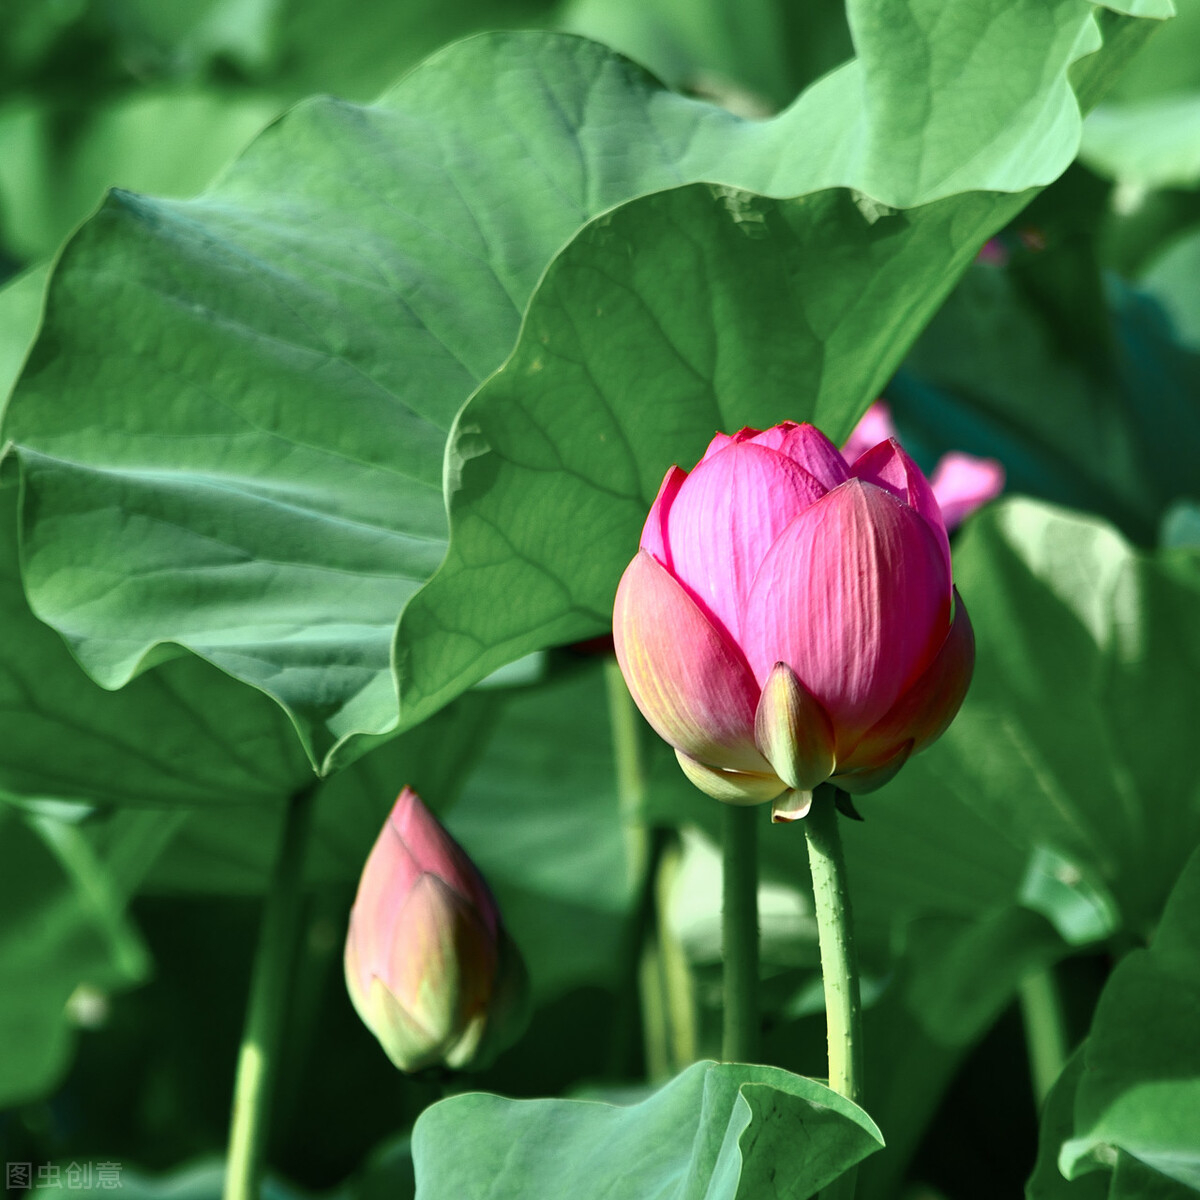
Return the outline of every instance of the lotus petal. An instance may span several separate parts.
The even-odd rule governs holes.
[[[443,1048],[442,1040],[434,1036],[409,1014],[394,998],[380,979],[372,978],[364,1003],[360,1004],[351,992],[359,1016],[379,1041],[392,1063],[399,1069],[406,1072],[416,1071],[440,1062]]]
[[[668,543],[673,574],[735,642],[739,640],[742,615],[755,573],[775,539],[796,515],[826,494],[825,486],[785,455],[750,442],[733,442],[719,453],[701,462],[682,484],[667,514]]]
[[[786,421],[752,438],[753,444],[776,450],[791,459],[824,485],[827,490],[831,490],[850,478],[850,472],[840,451],[821,431],[811,424]]]
[[[892,438],[873,447],[856,460],[851,470],[855,477],[883,488],[890,492],[926,519],[943,552],[946,564],[947,578],[951,577],[950,550],[946,528],[941,509],[928,480],[896,440]]]
[[[669,570],[673,569],[666,537],[666,517],[680,488],[688,474],[677,466],[672,466],[666,474],[646,520],[641,537],[640,548],[647,551]]]
[[[771,547],[751,588],[741,642],[756,678],[764,684],[778,661],[785,661],[830,717],[838,746],[857,744],[863,733],[886,714],[906,687],[924,670],[943,641],[949,624],[951,589],[945,558],[926,520],[883,488],[853,478],[801,513]]]
[[[684,589],[648,552],[641,550],[632,561],[620,581],[614,608],[614,643],[618,661],[633,698],[653,729],[671,745],[699,760],[735,770],[769,773],[771,769],[754,744],[754,715],[760,691],[739,649],[710,621]]]
[[[467,855],[411,787],[404,787],[394,806],[388,824],[405,847],[418,870],[438,876],[478,910],[491,932],[495,935],[499,926],[499,912],[492,893]],[[402,888],[392,881],[391,888],[394,895],[406,896],[409,887]],[[393,905],[391,912],[398,912],[398,905]],[[395,870],[394,864],[383,869]]]
[[[966,609],[955,588],[953,620],[945,640],[929,666],[903,694],[884,717],[866,733],[860,742],[838,765],[844,770],[873,769],[890,760],[904,743],[912,742],[912,754],[920,751],[942,735],[960,708],[969,686],[974,666],[975,648],[973,630]]]
[[[717,800],[735,805],[750,806],[770,801],[786,790],[786,784],[773,774],[731,771],[701,763],[681,751],[676,750],[676,757],[684,773],[695,786]]]
[[[897,432],[891,417],[890,409],[884,401],[878,400],[872,404],[851,433],[841,452],[846,464],[853,464],[866,452],[880,443],[897,436]]]
[[[813,799],[813,791],[803,791],[789,790],[775,800],[772,806],[772,823],[790,823],[804,818],[810,811]]]
[[[912,742],[907,742],[900,747],[889,760],[876,768],[853,771],[833,777],[832,782],[845,791],[852,794],[864,794],[881,788],[896,775],[912,753]]]
[[[397,918],[387,972],[381,976],[391,993],[406,1012],[439,1039],[455,1035],[466,1015],[486,1006],[497,968],[496,944],[477,913],[456,891],[434,875],[427,875],[417,882]]]
[[[778,662],[765,683],[756,713],[755,727],[758,746],[779,777],[785,781],[790,789],[807,792],[829,777],[834,768],[834,735],[828,718],[819,704],[803,686],[787,663]]]

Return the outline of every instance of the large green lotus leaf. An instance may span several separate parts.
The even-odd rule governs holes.
[[[1113,1161],[1120,1150],[1171,1180],[1200,1193],[1200,1039],[1196,1038],[1200,1008],[1200,854],[1197,850],[1179,878],[1148,949],[1135,951],[1120,962],[1103,990],[1083,1053],[1084,1067],[1075,1097],[1073,1136],[1063,1144],[1059,1161],[1062,1172],[1070,1179]]]
[[[1190,1200],[1197,1194],[1191,1188],[1157,1172],[1123,1150],[1115,1149],[1104,1155],[1103,1169],[1094,1169],[1068,1180],[1059,1170],[1058,1159],[1060,1147],[1072,1134],[1075,1098],[1083,1075],[1088,1042],[1086,1040],[1071,1058],[1049,1095],[1041,1114],[1037,1161],[1025,1190],[1026,1200]]]
[[[570,1100],[515,1101],[480,1093],[457,1096],[430,1107],[420,1116],[412,1134],[418,1193],[426,1200],[501,1200],[540,1196],[569,1196],[580,1200],[621,1195],[647,1200],[803,1200],[883,1144],[881,1135],[865,1112],[819,1083],[770,1067],[703,1062],[694,1064],[645,1101],[629,1106]]]
[[[44,329],[11,404],[5,433],[18,443],[25,484],[23,577],[35,611],[65,636],[89,672],[110,688],[183,647],[274,696],[293,716],[309,755],[320,765],[341,738],[394,729],[398,712],[389,656],[397,613],[440,562],[447,542],[441,471],[445,435],[461,402],[511,352],[525,305],[549,261],[589,219],[640,194],[703,179],[785,197],[840,185],[871,194],[862,219],[886,216],[880,205],[923,205],[966,188],[1013,194],[963,197],[964,212],[922,274],[931,296],[939,295],[973,239],[1002,223],[1021,203],[1019,193],[1053,179],[1075,154],[1079,112],[1066,78],[1069,65],[1098,46],[1093,7],[1082,0],[998,0],[952,7],[858,0],[851,12],[860,60],[818,83],[776,120],[756,123],[666,92],[623,59],[590,42],[544,33],[473,38],[433,57],[374,107],[310,101],[266,132],[221,182],[197,201],[169,203],[115,193],[66,248],[50,289]],[[1083,64],[1094,87],[1112,72],[1103,55]],[[417,685],[418,699],[449,691],[444,674]],[[881,329],[905,323],[904,311],[879,311]],[[820,329],[806,335],[814,353],[824,353]],[[507,557],[503,532],[487,554]]]
[[[116,693],[105,691],[82,673],[59,637],[30,614],[21,590],[16,561],[16,488],[0,488],[0,612],[8,635],[0,665],[0,703],[4,707],[5,736],[0,743],[0,799],[46,798],[70,801],[97,809],[83,829],[99,851],[110,844],[148,870],[156,855],[128,847],[136,829],[155,839],[163,829],[178,834],[163,870],[176,887],[226,891],[260,888],[273,856],[285,800],[304,788],[318,787],[317,829],[311,863],[313,879],[346,878],[358,871],[392,801],[406,782],[420,787],[437,807],[450,801],[486,738],[499,693],[476,689],[421,727],[383,745],[334,778],[318,780],[294,737],[287,716],[265,696],[193,657],[169,662]],[[180,811],[209,809],[211,814],[179,827]],[[104,812],[109,808],[153,811]]]
[[[28,818],[13,808],[0,803],[0,1045],[0,1109],[31,1100],[51,1089],[68,1065],[73,1037],[67,1002],[81,984],[101,992],[142,981],[149,970],[145,950],[123,915],[124,897],[111,887],[104,867],[72,824],[47,818]]]
[[[7,636],[0,662],[0,703],[4,711],[5,735],[0,744],[0,793],[15,797],[47,797],[102,805],[167,806],[215,805],[227,813],[233,806],[277,802],[313,780],[311,768],[294,740],[286,717],[269,699],[195,658],[181,659],[143,677],[121,693],[107,692],[83,674],[58,636],[33,616],[25,601],[17,569],[17,488],[0,488],[0,608]]]
[[[1197,1193],[1195,1189],[1155,1170],[1124,1151],[1118,1151],[1107,1200],[1193,1200]]]

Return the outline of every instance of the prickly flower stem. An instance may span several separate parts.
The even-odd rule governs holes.
[[[293,796],[285,813],[283,830],[265,902],[235,1080],[223,1200],[257,1200],[269,1125],[272,1091],[295,959],[303,897],[302,873],[316,787],[309,787]]]
[[[758,825],[761,815],[759,807],[723,804],[723,924],[724,1013],[722,1055],[724,1062],[757,1062],[760,1024],[758,999],[759,941],[757,898],[758,871],[757,852]]]
[[[861,1105],[862,1083],[862,1049],[860,992],[845,863],[841,843],[834,786],[825,783],[815,790],[812,807],[804,821],[813,886],[827,1017],[829,1087]],[[822,1200],[852,1200],[856,1172],[850,1170],[822,1192]]]

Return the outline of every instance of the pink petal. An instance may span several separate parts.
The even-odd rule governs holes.
[[[1005,468],[997,460],[978,458],[961,452],[953,451],[943,456],[935,468],[931,483],[947,529],[954,529],[969,515],[984,504],[999,495],[1005,485]]]
[[[879,400],[873,403],[853,431],[842,450],[844,461],[852,465],[863,454],[881,442],[897,436],[895,427],[891,419],[890,410],[884,401]]]
[[[402,910],[396,915],[396,932],[384,972],[379,977],[406,1012],[439,1039],[456,1036],[464,1013],[472,1011],[485,1002],[495,975],[498,959],[496,945],[477,912],[463,897],[434,875],[424,875],[411,892]]]
[[[469,857],[421,800],[413,789],[406,787],[398,798],[388,823],[405,845],[420,873],[430,873],[440,878],[477,909],[494,935],[499,925],[498,909],[489,888]]]
[[[841,789],[854,795],[872,792],[883,786],[897,774],[911,755],[913,747],[912,742],[904,742],[887,761],[876,767],[857,770],[835,775],[832,781]]]
[[[347,950],[349,964],[352,941],[358,981],[364,995],[368,989],[370,978],[382,970],[393,939],[395,918],[422,872],[389,819],[384,825],[363,869],[351,914]]]
[[[901,696],[881,721],[871,728],[852,752],[839,763],[839,769],[855,770],[876,768],[890,760],[905,743],[911,744],[911,753],[919,752],[942,735],[957,713],[966,695],[973,671],[975,652],[973,630],[965,607],[955,589],[953,621],[942,645],[927,668]]]
[[[685,480],[667,514],[667,540],[674,575],[734,641],[738,640],[745,602],[756,571],[774,540],[794,517],[827,492],[820,482],[784,455],[750,442],[734,442],[712,457],[701,462]]]
[[[941,509],[928,480],[896,440],[892,438],[875,446],[856,460],[851,469],[854,477],[876,485],[890,492],[925,518],[943,551],[948,578],[951,574],[950,548]]]
[[[671,570],[672,565],[666,539],[666,517],[682,484],[688,475],[677,466],[672,466],[666,474],[650,510],[641,535],[640,548],[648,551],[664,566]]]
[[[831,491],[851,476],[846,463],[837,447],[818,429],[811,424],[786,421],[752,438],[754,444],[776,450],[794,461]]]
[[[748,426],[742,428],[733,435],[729,435],[722,432],[717,432],[711,441],[704,454],[701,461],[712,457],[731,444],[738,444],[757,437],[761,431]]]
[[[943,641],[949,624],[950,582],[943,554],[926,520],[880,487],[852,479],[800,514],[774,544],[762,564],[750,594],[742,644],[757,679],[764,684],[778,661],[786,662],[831,718],[838,748],[855,744],[869,727],[882,718],[908,684],[924,669]]]
[[[770,774],[770,768],[754,745],[754,716],[759,690],[740,651],[710,621],[682,587],[648,552],[640,550],[621,578],[614,607],[614,641],[617,658],[631,695],[651,726],[671,745],[704,763],[737,770]]]

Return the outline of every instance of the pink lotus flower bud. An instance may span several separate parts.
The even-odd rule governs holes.
[[[516,948],[503,930],[495,900],[474,864],[408,786],[400,794],[366,862],[350,918],[344,960],[347,988],[356,1010],[398,1069],[409,1072],[439,1063],[458,1069],[495,1052],[512,1039],[525,987],[524,968]]]
[[[688,778],[715,798],[740,805],[774,801],[775,820],[804,816],[813,787],[828,779],[849,792],[868,792],[890,779],[908,757],[940,736],[961,705],[972,672],[975,644],[966,611],[952,586],[950,551],[942,515],[929,483],[894,439],[878,443],[850,467],[832,443],[812,425],[786,422],[764,432],[746,428],[732,436],[718,434],[692,473],[671,467],[647,518],[638,553],[621,578],[614,609],[614,647],[631,694],[649,723],[673,747]]]
[[[947,530],[953,530],[974,511],[1001,493],[1005,482],[1005,469],[996,459],[981,458],[952,450],[937,463],[930,482]],[[847,464],[854,464],[859,457],[879,443],[897,437],[888,406],[882,401],[875,401],[853,431],[841,452]]]

